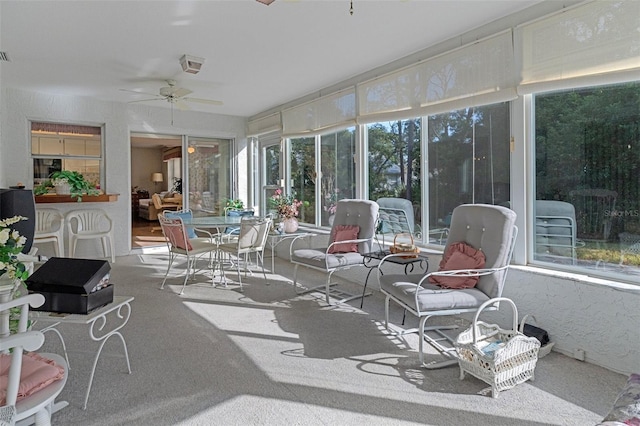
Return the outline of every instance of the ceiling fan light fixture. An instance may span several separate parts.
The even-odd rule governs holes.
[[[204,62],[204,58],[201,58],[185,54],[180,59],[181,66],[184,72],[192,74],[197,74],[200,70]]]
[[[267,5],[269,5],[275,1],[276,0],[256,0],[260,3]]]

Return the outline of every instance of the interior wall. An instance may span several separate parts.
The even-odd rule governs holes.
[[[131,184],[132,188],[137,187],[149,191],[150,195],[157,191],[167,190],[167,174],[166,165],[162,160],[162,148],[154,147],[145,148],[137,147],[131,147]],[[150,180],[151,174],[156,172],[163,172],[164,181],[156,185]]]
[[[129,195],[131,190],[131,157],[130,132],[170,134],[186,134],[202,137],[235,138],[238,151],[246,147],[246,118],[233,116],[187,111],[174,111],[174,124],[171,126],[171,112],[169,108],[149,107],[144,105],[99,101],[91,98],[55,95],[4,88],[0,98],[2,114],[0,125],[3,129],[0,141],[0,184],[22,181],[31,189],[32,164],[31,158],[29,120],[35,120],[99,125],[105,124],[105,160],[106,192],[119,195],[117,202],[87,203],[87,207],[103,209],[114,221],[116,256],[128,255],[131,250],[131,204]],[[102,251],[98,241],[88,240],[77,250],[88,257],[101,256]],[[49,207],[58,207],[64,213],[78,208],[77,203],[49,204]],[[238,163],[239,176],[247,176],[247,163]]]

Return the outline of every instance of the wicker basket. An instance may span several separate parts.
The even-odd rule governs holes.
[[[495,298],[486,302],[479,307],[470,328],[462,332],[456,339],[455,346],[458,356],[460,371],[460,379],[463,380],[466,372],[490,385],[493,398],[498,398],[499,392],[513,387],[530,379],[534,381],[534,371],[538,358],[540,343],[536,338],[526,336],[518,331],[517,322],[518,315],[516,306],[509,298]],[[513,328],[509,330],[501,329],[497,324],[488,324],[478,320],[479,314],[487,307],[498,302],[510,304],[513,310]]]
[[[409,258],[413,258],[417,257],[420,250],[414,243],[412,234],[408,233],[399,233],[394,236],[393,244],[389,249],[392,254],[406,253],[406,255],[400,257]],[[405,235],[410,238],[410,243],[401,243],[397,242],[398,237]]]

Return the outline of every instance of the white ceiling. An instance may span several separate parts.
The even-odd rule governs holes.
[[[251,116],[330,86],[536,4],[540,0],[353,0],[354,14],[349,15],[349,0],[277,0],[268,7],[253,0],[166,1],[1,1],[0,6],[0,50],[8,54],[10,62],[1,62],[1,86],[48,93],[92,97],[102,100],[124,102],[150,97],[120,90],[132,90],[156,94],[169,78],[177,80],[179,86],[192,90],[192,97],[224,101],[224,106],[189,103],[192,110],[242,116]],[[183,54],[206,58],[201,72],[196,75],[184,73],[178,60]],[[150,101],[142,104],[170,107],[166,101]]]

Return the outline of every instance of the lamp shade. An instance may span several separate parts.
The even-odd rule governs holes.
[[[151,181],[155,183],[163,182],[163,174],[161,173],[152,173],[151,177]]]

